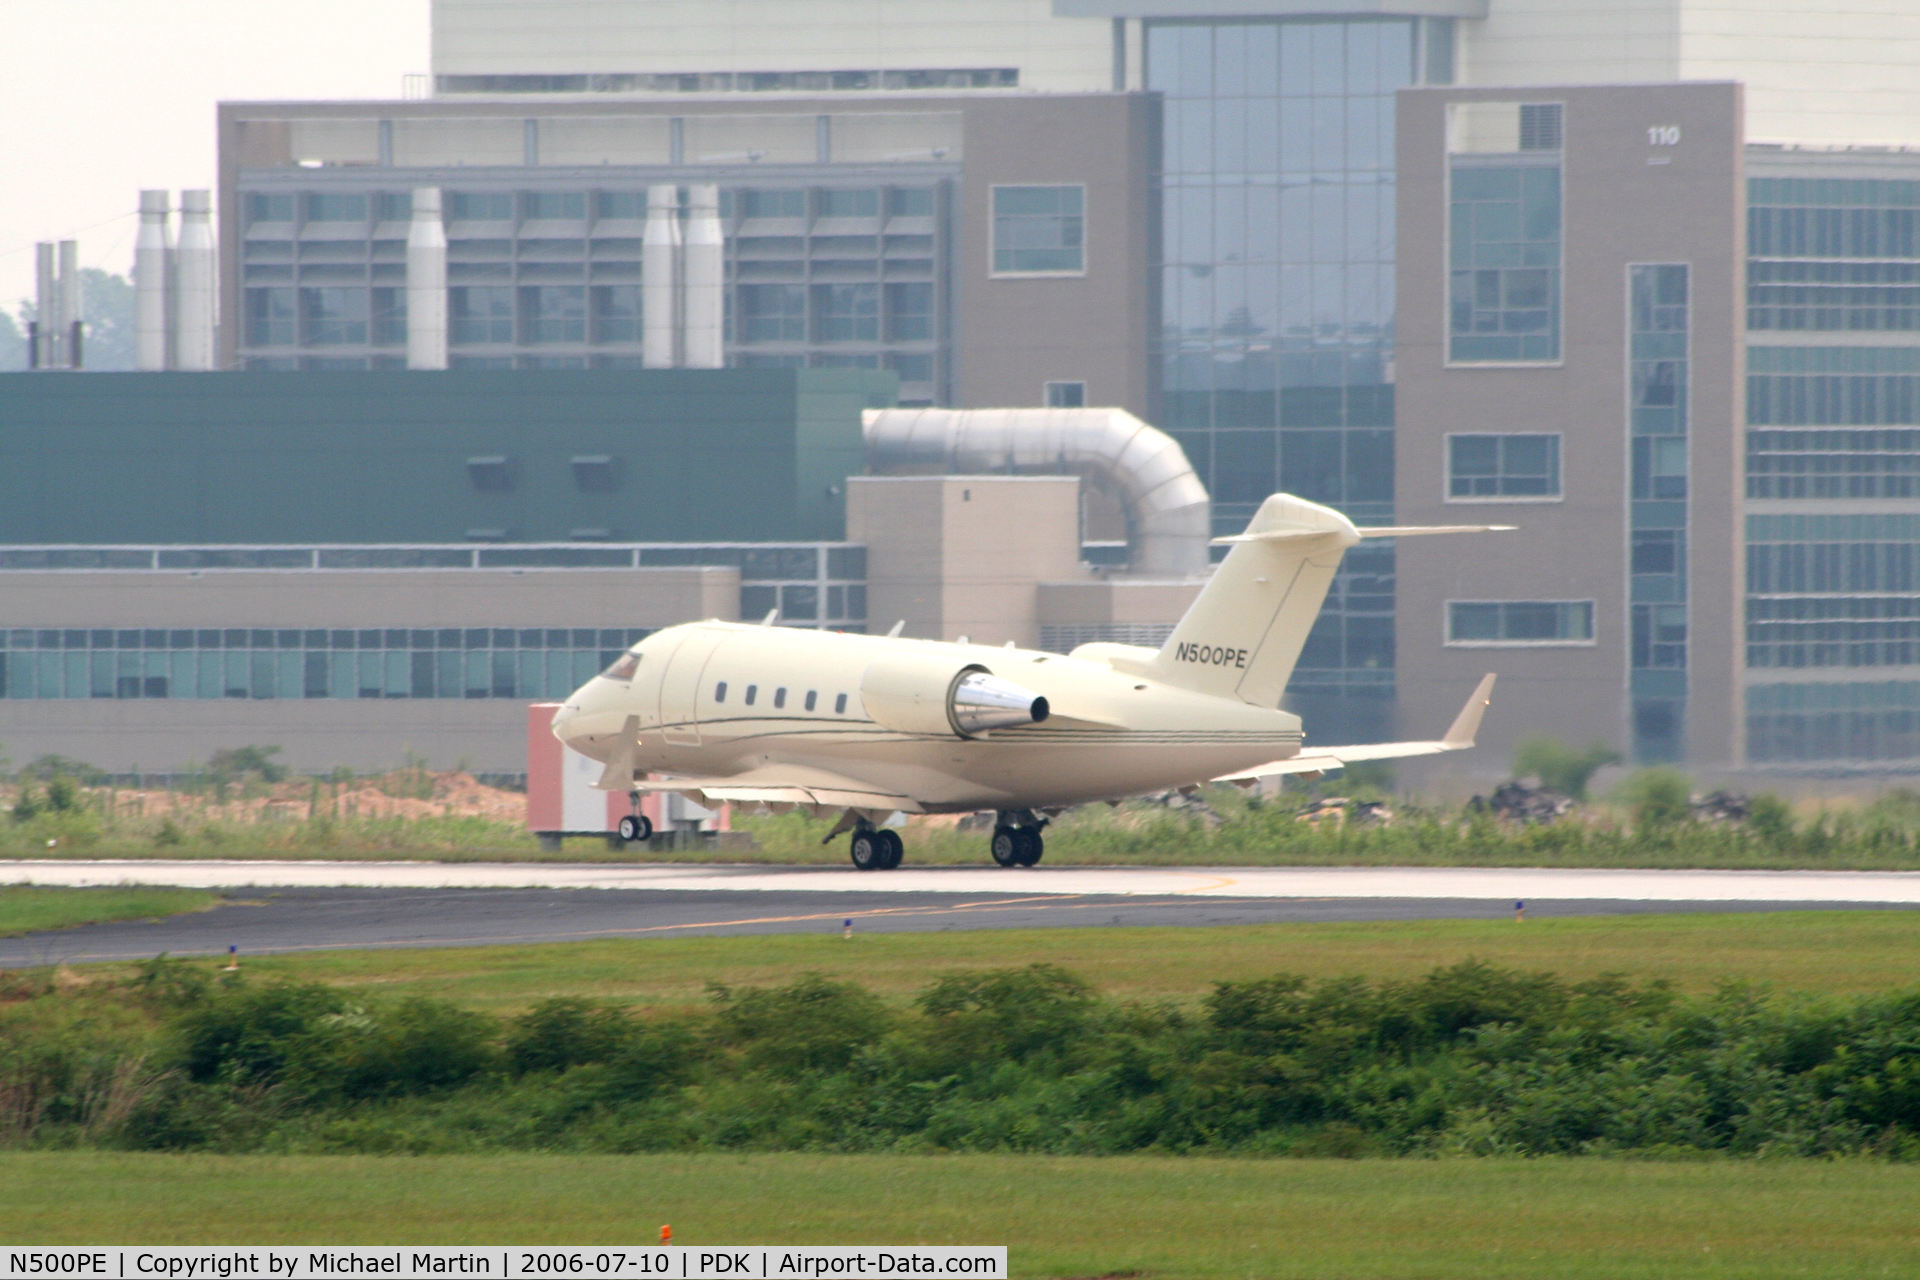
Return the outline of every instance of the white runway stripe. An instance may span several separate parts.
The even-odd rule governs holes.
[[[1920,905],[1920,872],[1746,871],[1503,868],[1057,867],[1011,870],[994,867],[905,867],[897,871],[861,873],[850,868],[665,864],[560,864],[290,861],[0,860],[0,884],[71,886],[130,884],[217,888],[243,887],[546,888],[644,890],[883,892],[1099,895],[1182,894],[1206,897],[1305,898],[1786,902]]]

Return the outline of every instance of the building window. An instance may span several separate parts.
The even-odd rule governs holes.
[[[864,341],[877,341],[879,337],[879,286],[875,284],[829,284],[812,286],[814,315],[815,341],[824,343]]]
[[[896,217],[930,217],[933,212],[933,191],[929,188],[919,187],[915,188],[891,188],[888,192],[888,215]]]
[[[375,218],[380,221],[399,222],[410,221],[412,214],[412,192],[382,192],[375,195]]]
[[[368,197],[364,194],[345,194],[310,192],[305,195],[305,217],[307,222],[365,222],[368,216]]]
[[[1632,611],[1632,669],[1682,669],[1686,668],[1687,610],[1684,604],[1634,605]]]
[[[377,287],[372,290],[372,343],[377,346],[404,346],[407,341],[407,293],[405,287]]]
[[[1470,647],[1503,646],[1591,645],[1594,641],[1594,601],[1447,601],[1446,643],[1451,646]]]
[[[1530,501],[1559,499],[1562,495],[1560,464],[1561,437],[1558,433],[1514,434],[1452,434],[1447,437],[1447,499],[1455,501]]]
[[[469,456],[466,464],[470,479],[475,490],[483,492],[511,492],[514,487],[514,467],[512,458],[502,455]]]
[[[738,326],[742,343],[773,342],[803,342],[805,338],[806,312],[805,286],[780,284],[742,284],[738,290]]]
[[[527,342],[536,344],[583,343],[586,337],[585,287],[578,285],[521,286],[520,297],[523,314],[523,331]]]
[[[886,285],[889,341],[929,341],[933,336],[934,285],[930,283],[903,283]]]
[[[998,186],[992,189],[992,273],[996,275],[1077,274],[1085,272],[1084,237],[1085,187],[1073,186]]]
[[[637,343],[641,336],[641,294],[639,285],[606,285],[593,287],[593,342],[600,344]]]
[[[796,189],[749,189],[739,193],[740,207],[743,218],[803,218],[805,214],[805,191]]]
[[[1449,361],[1455,363],[1557,362],[1560,358],[1562,217],[1559,104],[1451,103],[1448,112],[1449,178]]]
[[[822,218],[872,218],[878,215],[878,192],[870,189],[860,190],[846,190],[824,189],[817,192],[817,204],[818,216]]]
[[[259,223],[291,223],[294,217],[294,199],[291,193],[273,194],[254,192],[247,194],[245,202],[246,218],[248,225]]]
[[[1687,441],[1685,437],[1656,437],[1642,436],[1633,438],[1631,496],[1636,500],[1678,501],[1687,497]]]
[[[295,344],[295,290],[290,287],[275,288],[252,288],[245,291],[246,319],[246,343],[252,347],[291,346]]]
[[[507,222],[513,219],[513,195],[509,192],[448,192],[447,197],[447,214],[450,221],[492,221]]]
[[[1044,405],[1050,408],[1080,408],[1086,406],[1086,383],[1082,381],[1049,381],[1044,384]]]
[[[300,289],[302,320],[306,343],[312,345],[359,345],[367,342],[369,297],[367,289],[350,287],[319,287]]]
[[[605,220],[643,220],[646,215],[646,197],[644,192],[634,191],[600,191],[595,194],[595,212],[597,218]]]
[[[513,291],[511,286],[455,286],[448,289],[448,299],[450,340],[455,343],[504,344],[513,342]]]
[[[525,216],[527,220],[569,220],[576,221],[585,219],[586,198],[583,192],[528,192],[523,197]]]

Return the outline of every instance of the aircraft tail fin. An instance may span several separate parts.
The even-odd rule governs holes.
[[[1277,494],[1267,497],[1243,534],[1220,540],[1233,547],[1152,662],[1146,674],[1164,683],[1271,708],[1277,706],[1346,549],[1360,542],[1362,535],[1342,513],[1291,495]]]

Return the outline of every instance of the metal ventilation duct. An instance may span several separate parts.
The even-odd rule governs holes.
[[[1162,577],[1195,575],[1206,571],[1211,530],[1209,497],[1179,445],[1170,436],[1118,408],[964,410],[927,408],[868,410],[863,417],[868,470],[878,474],[1079,474],[1120,499],[1127,514],[1131,570],[1138,575]]]
[[[216,340],[217,248],[212,225],[210,191],[203,189],[181,190],[179,238],[176,250],[174,368],[204,371],[215,368]]]

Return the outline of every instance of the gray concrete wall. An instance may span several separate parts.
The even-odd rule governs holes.
[[[1546,735],[1581,744],[1598,738],[1624,751],[1629,743],[1628,265],[1679,262],[1691,264],[1688,760],[1705,768],[1730,763],[1741,739],[1738,702],[1744,307],[1744,210],[1740,89],[1734,84],[1407,90],[1398,95],[1398,183],[1396,511],[1404,524],[1512,523],[1520,533],[1401,540],[1398,550],[1397,653],[1402,732],[1421,736],[1444,725],[1481,673],[1501,673],[1477,754],[1446,766],[1490,777],[1506,772],[1514,744]],[[1564,103],[1562,360],[1554,364],[1517,367],[1447,366],[1447,102],[1464,100]],[[1485,503],[1445,501],[1445,435],[1461,432],[1554,431],[1562,433],[1563,499],[1551,502]],[[1591,647],[1471,648],[1444,646],[1445,601],[1594,599],[1596,640]],[[1650,146],[1652,126],[1679,126],[1678,145]]]
[[[1148,265],[1153,208],[1150,161],[1157,136],[1157,102],[1146,94],[1077,96],[1054,99],[983,98],[967,105],[967,149],[959,215],[957,406],[992,407],[1041,404],[1046,381],[1085,381],[1088,406],[1119,406],[1145,418],[1149,412],[1146,350],[1151,314]],[[991,188],[1008,184],[1085,184],[1085,273],[1077,277],[997,278],[991,273]]]
[[[849,538],[868,545],[868,631],[879,633],[904,619],[904,636],[950,640],[965,636],[977,643],[1031,646],[1038,642],[1037,599],[1041,583],[1085,577],[1079,558],[1077,477],[907,476],[850,478],[847,493]]]

